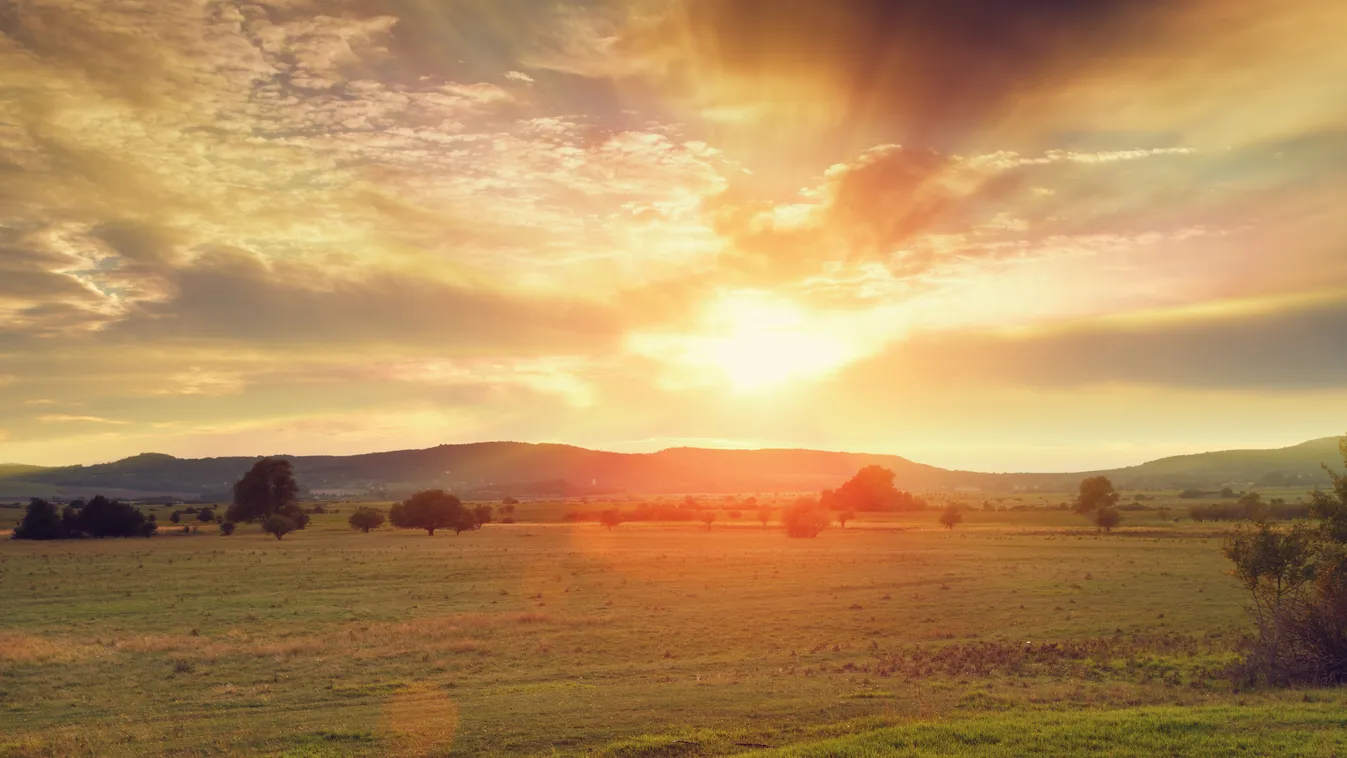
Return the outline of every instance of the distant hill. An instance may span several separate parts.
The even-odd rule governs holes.
[[[471,497],[546,496],[612,493],[733,493],[814,491],[838,485],[865,465],[877,464],[895,471],[898,486],[913,490],[1064,491],[1073,489],[1084,475],[1105,474],[1123,489],[1167,489],[1266,486],[1311,486],[1328,482],[1320,463],[1340,464],[1336,438],[1325,438],[1282,449],[1225,451],[1172,457],[1116,470],[1066,473],[986,473],[941,469],[897,456],[787,449],[747,450],[676,448],[645,454],[612,453],[565,445],[510,442],[486,442],[348,456],[289,456],[301,485],[313,494],[356,497],[377,494],[397,496],[418,488],[445,487]],[[51,468],[0,466],[0,496],[107,493],[122,496],[170,495],[184,498],[223,499],[232,485],[258,458],[239,457],[188,459],[149,453],[106,464]]]

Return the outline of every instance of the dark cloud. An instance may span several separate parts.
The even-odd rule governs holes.
[[[399,345],[441,350],[443,354],[552,353],[601,350],[618,335],[619,324],[606,309],[583,300],[559,297],[511,295],[480,288],[448,284],[431,277],[380,269],[334,272],[317,265],[291,262],[266,263],[246,252],[215,249],[175,273],[176,295],[170,302],[144,303],[107,331],[107,339],[143,339],[241,340],[254,345]]]
[[[689,69],[713,69],[732,77],[797,79],[835,90],[847,111],[843,129],[868,126],[877,118],[887,121],[892,139],[949,148],[953,137],[974,127],[1022,92],[1061,79],[1087,61],[1106,57],[1142,39],[1159,9],[1174,10],[1178,4],[1130,0],[1022,0],[1018,2],[987,2],[983,0],[842,0],[684,0],[650,36],[634,36],[629,42],[633,51],[686,35],[696,61]],[[697,85],[689,78],[683,86]]]
[[[1156,320],[1153,324],[1125,326],[1105,322],[1018,336],[983,333],[927,334],[899,344],[875,359],[852,368],[849,380],[876,387],[937,379],[948,384],[989,382],[1006,387],[1024,386],[1068,390],[1088,385],[1129,384],[1181,388],[1281,391],[1340,390],[1347,382],[1347,347],[1341,337],[1347,333],[1347,299],[1269,312],[1239,313],[1224,317],[1196,317]]]

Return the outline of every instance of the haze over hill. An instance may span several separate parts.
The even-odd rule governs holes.
[[[568,445],[509,442],[485,442],[347,456],[291,456],[299,482],[314,496],[399,496],[419,487],[445,487],[470,497],[547,496],[616,493],[725,493],[814,491],[838,485],[862,466],[877,464],[895,471],[898,486],[911,490],[1064,491],[1072,489],[1084,475],[1104,473],[1125,489],[1159,489],[1302,485],[1308,487],[1328,482],[1320,464],[1338,462],[1337,438],[1324,438],[1281,449],[1221,451],[1164,458],[1130,467],[1096,472],[1032,473],[990,473],[941,469],[898,456],[788,449],[753,450],[677,448],[642,454],[597,451]],[[127,497],[154,495],[209,499],[227,498],[230,485],[258,459],[246,457],[184,459],[150,452],[107,464],[50,468],[0,466],[0,496],[111,494]]]

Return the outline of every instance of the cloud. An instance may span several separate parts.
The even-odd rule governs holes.
[[[505,73],[504,77],[508,80],[529,84],[531,84],[535,82],[534,78],[522,72],[513,70]]]
[[[85,423],[119,425],[129,425],[131,422],[123,420],[112,419],[96,416],[80,415],[50,414],[41,416],[40,415],[39,420],[45,423]]]
[[[941,376],[944,382],[965,387],[993,380],[1000,386],[1071,390],[1092,386],[1139,386],[1281,393],[1339,390],[1347,370],[1347,353],[1340,349],[1337,338],[1347,326],[1347,294],[1334,290],[1312,297],[1281,297],[1213,303],[1197,308],[1143,312],[1127,317],[1088,318],[1021,330],[976,330],[925,334],[894,346],[867,365],[855,367],[857,381],[881,382],[915,374]]]

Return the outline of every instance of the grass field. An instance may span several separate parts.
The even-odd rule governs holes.
[[[1123,532],[1099,537],[1070,512],[972,512],[954,533],[936,527],[934,512],[863,521],[810,540],[791,540],[744,517],[714,525],[626,524],[610,532],[592,524],[499,524],[461,535],[382,530],[365,536],[345,528],[345,513],[316,517],[312,527],[278,542],[245,525],[231,538],[213,534],[55,543],[0,542],[0,756],[584,754],[647,756],[734,754],[762,750],[781,755],[1338,755],[1347,749],[1347,695],[1334,691],[1237,692],[1224,675],[1247,625],[1219,548],[1223,526],[1131,514]]]

